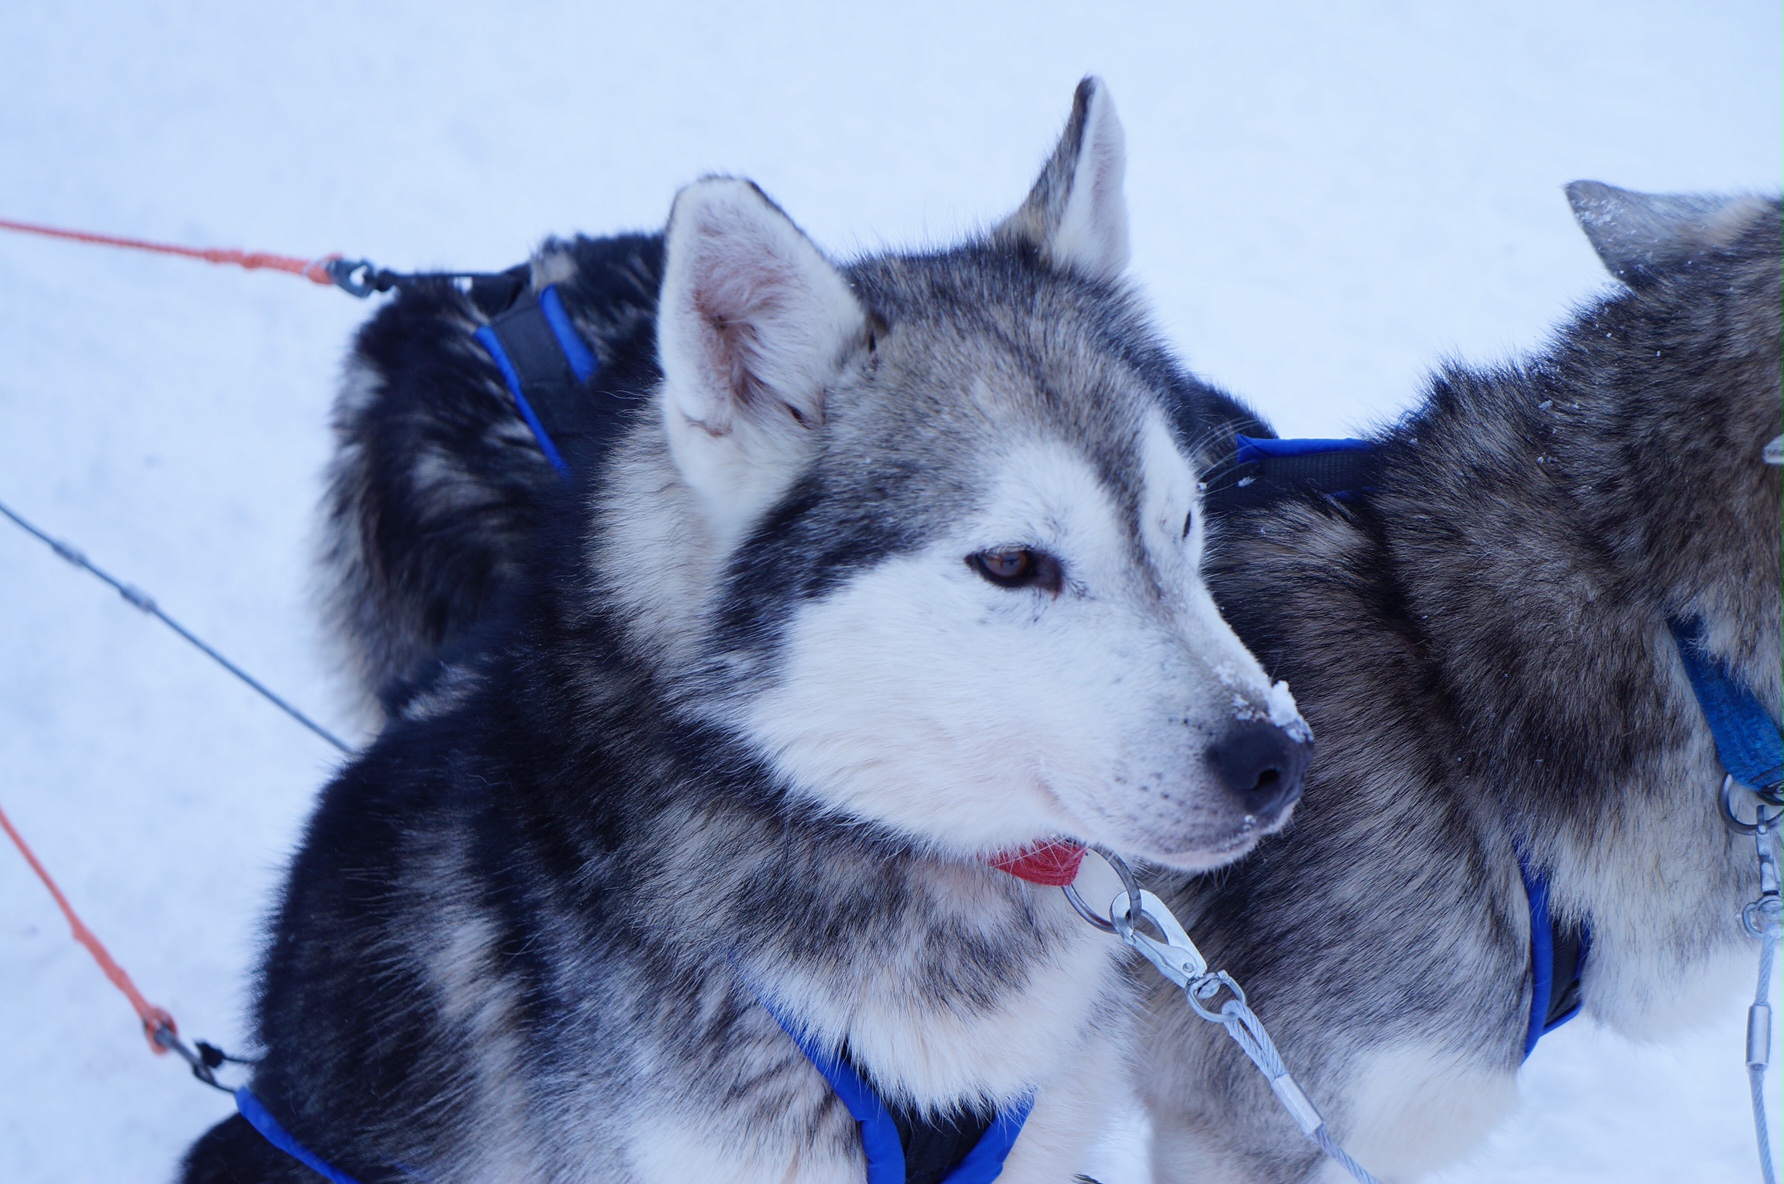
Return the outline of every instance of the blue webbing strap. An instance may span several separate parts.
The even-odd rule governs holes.
[[[239,1113],[272,1145],[305,1165],[334,1184],[360,1184],[355,1178],[337,1169],[312,1152],[287,1131],[248,1088],[244,1086],[234,1091],[234,1097]]]
[[[1527,1059],[1544,1033],[1553,986],[1553,950],[1548,903],[1548,889],[1546,881],[1534,875],[1520,852],[1518,863],[1529,905],[1530,921],[1530,945],[1532,972],[1532,995],[1523,1054]]]
[[[564,476],[569,476],[570,470],[524,393],[521,379],[506,351],[493,330],[486,325],[476,330],[474,337],[491,355],[525,420],[535,436],[549,462]]]
[[[550,463],[566,478],[572,473],[544,420],[550,417],[560,430],[565,430],[564,407],[557,401],[594,376],[599,368],[598,359],[576,330],[555,285],[547,285],[536,296],[521,290],[506,309],[493,315],[489,323],[477,329],[473,335],[495,362],[521,413]]]
[[[1549,1019],[1555,1003],[1554,962],[1554,931],[1547,880],[1528,863],[1521,848],[1517,852],[1518,865],[1528,902],[1530,918],[1530,946],[1532,973],[1532,995],[1523,1053],[1525,1060],[1529,1057],[1541,1038],[1574,1018],[1582,1009],[1578,1003],[1560,1017]],[[1582,930],[1573,973],[1575,980],[1583,973],[1590,947],[1590,930]]]
[[[586,382],[598,369],[597,359],[575,329],[563,305],[555,285],[548,285],[539,294],[538,303],[558,343],[578,382]]]
[[[1251,437],[1237,433],[1234,438],[1236,446],[1236,463],[1244,464],[1271,458],[1317,455],[1339,452],[1371,452],[1376,446],[1373,441],[1351,438],[1327,439],[1311,438],[1287,439]]]
[[[906,1167],[903,1146],[892,1116],[879,1096],[855,1069],[834,1052],[819,1047],[800,1026],[790,1020],[763,992],[755,991],[759,1001],[825,1079],[859,1126],[866,1169],[866,1184],[906,1184]],[[990,1184],[998,1178],[1033,1106],[1033,1096],[1026,1097],[999,1112],[986,1132],[944,1180],[943,1184]]]
[[[866,1167],[866,1184],[905,1184],[905,1162],[903,1148],[896,1126],[883,1102],[856,1070],[834,1053],[818,1047],[806,1033],[781,1015],[778,1009],[769,1006],[770,1014],[824,1078],[858,1124]]]
[[[1033,1105],[1033,1096],[1024,1098],[999,1112],[986,1132],[943,1184],[989,1184],[1000,1176],[1006,1159],[1018,1139]]]
[[[1737,681],[1723,663],[1706,652],[1702,644],[1702,623],[1673,620],[1668,623],[1701,710],[1712,731],[1719,760],[1735,780],[1755,790],[1775,790],[1784,784],[1784,736],[1752,691]]]

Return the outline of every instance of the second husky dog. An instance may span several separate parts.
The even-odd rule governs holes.
[[[1770,460],[1780,430],[1780,206],[1777,200],[1651,197],[1584,182],[1568,189],[1582,226],[1625,290],[1585,307],[1538,358],[1499,371],[1444,370],[1423,407],[1378,439],[1372,488],[1344,502],[1299,496],[1216,524],[1209,575],[1227,616],[1269,669],[1293,680],[1322,748],[1294,827],[1221,876],[1182,882],[1173,902],[1213,963],[1233,972],[1348,1150],[1384,1179],[1405,1180],[1456,1156],[1511,1107],[1516,1070],[1536,1036],[1565,1010],[1568,963],[1585,965],[1578,994],[1587,1015],[1632,1035],[1660,1035],[1726,998],[1730,959],[1751,975],[1756,945],[1742,930],[1742,906],[1760,891],[1754,839],[1734,836],[1717,816],[1724,771],[1680,649],[1687,644],[1755,698],[1775,729],[1780,715],[1780,469]],[[1321,1162],[1223,1032],[1191,1015],[1176,992],[1158,996],[1142,1086],[1150,1094],[1160,1182],[1299,1182],[1319,1175]],[[1545,982],[1531,922],[1545,893],[1556,933],[1549,1007],[1532,1001]]]
[[[683,190],[668,222],[655,342],[660,373],[521,571],[485,573],[509,603],[480,621],[489,631],[325,791],[290,872],[261,975],[253,1095],[188,1153],[187,1181],[302,1180],[308,1171],[262,1135],[274,1119],[311,1153],[359,1179],[798,1182],[1070,1180],[1125,1076],[1133,988],[1115,942],[1080,922],[1062,897],[995,870],[986,861],[1064,835],[1189,870],[1233,860],[1288,816],[1310,745],[1284,686],[1272,684],[1219,616],[1201,578],[1198,476],[1173,422],[1243,420],[1234,404],[1181,376],[1126,294],[1121,131],[1105,92],[1087,80],[1058,149],[1024,205],[990,235],[933,255],[877,255],[838,269],[753,185],[717,178]],[[469,336],[476,313],[459,300],[463,337],[416,335],[351,381],[344,421],[377,404],[392,374],[494,373]],[[414,451],[408,494],[480,513],[451,448]],[[403,523],[362,520],[337,552],[369,590],[380,580],[378,535]],[[375,473],[347,455],[337,489],[376,505]],[[365,663],[407,678],[423,646],[401,643]],[[571,252],[536,281],[570,279]],[[442,307],[441,290],[391,309]]]

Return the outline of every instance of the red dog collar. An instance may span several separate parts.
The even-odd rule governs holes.
[[[987,858],[992,867],[1028,882],[1049,887],[1065,887],[1075,880],[1086,853],[1085,846],[1063,840],[1046,840],[1019,851]]]

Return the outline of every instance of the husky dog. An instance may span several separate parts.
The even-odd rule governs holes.
[[[1373,489],[1346,501],[1301,496],[1228,516],[1211,528],[1208,573],[1219,605],[1268,670],[1291,681],[1322,748],[1294,826],[1227,873],[1178,883],[1172,903],[1213,963],[1230,969],[1348,1150],[1383,1179],[1408,1180],[1460,1154],[1509,1110],[1530,1027],[1533,985],[1531,915],[1519,859],[1546,885],[1555,923],[1590,934],[1581,989],[1584,1012],[1625,1034],[1662,1035],[1727,997],[1729,962],[1749,972],[1755,945],[1742,931],[1741,907],[1759,891],[1754,844],[1723,827],[1715,801],[1725,775],[1668,621],[1700,622],[1702,645],[1778,719],[1780,708],[1780,470],[1767,462],[1780,431],[1780,202],[1753,198],[1650,197],[1582,181],[1567,191],[1591,244],[1625,288],[1582,309],[1534,359],[1498,370],[1443,369],[1421,407],[1379,438]],[[1156,1125],[1155,1168],[1159,1181],[1300,1181],[1318,1176],[1322,1162],[1225,1035],[1160,989],[1141,1080]]]
[[[586,388],[566,395],[565,404],[587,422],[553,425],[556,442],[583,471],[596,457],[603,437],[620,434],[614,414],[644,404],[663,378],[657,363],[656,310],[664,263],[661,233],[546,242],[533,264],[477,280],[468,294],[441,280],[408,284],[359,333],[335,411],[336,453],[330,466],[325,538],[316,590],[357,696],[376,724],[410,704],[425,685],[453,676],[455,654],[475,658],[475,637],[502,616],[548,523],[577,514],[579,490],[554,471],[483,346],[471,335],[485,320],[483,309],[507,305],[520,287],[556,286],[599,367]]]
[[[1123,136],[1106,92],[1087,79],[1058,148],[1018,213],[983,237],[942,253],[874,256],[837,268],[752,184],[711,178],[678,195],[664,236],[654,344],[660,370],[560,514],[527,500],[555,475],[470,403],[399,470],[379,469],[379,442],[359,435],[398,369],[413,387],[468,369],[499,399],[500,380],[468,339],[475,307],[446,287],[398,298],[388,316],[415,333],[368,331],[341,415],[348,434],[335,495],[361,499],[336,547],[362,639],[385,637],[361,668],[411,681],[434,645],[456,654],[324,794],[291,869],[260,977],[254,1094],[301,1145],[356,1179],[851,1182],[902,1161],[906,1180],[942,1180],[960,1164],[1013,1181],[1069,1181],[1110,1097],[1125,1089],[1134,988],[1116,943],[1078,920],[1063,897],[988,867],[987,859],[1065,835],[1187,870],[1234,860],[1288,816],[1310,744],[1284,687],[1272,684],[1219,616],[1198,572],[1204,529],[1187,433],[1246,421],[1237,405],[1179,372],[1124,288]],[[460,514],[503,530],[472,563],[482,605],[377,567],[412,532]],[[188,1152],[187,1181],[307,1179],[305,1170],[239,1117],[218,1125]],[[579,249],[550,248],[531,278],[568,283],[573,317]],[[380,635],[379,594],[424,606]],[[887,1123],[857,1125],[860,1093],[877,1095]],[[378,517],[383,479],[413,517]],[[646,290],[653,247],[635,246]]]

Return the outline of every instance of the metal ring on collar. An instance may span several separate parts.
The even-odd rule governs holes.
[[[1127,907],[1122,917],[1115,917],[1111,910],[1111,920],[1119,933],[1131,928],[1145,916],[1141,890],[1133,873],[1125,861],[1119,855],[1106,848],[1097,846],[1092,848],[1116,872],[1122,883],[1127,899]]]
[[[1756,819],[1753,823],[1742,821],[1735,813],[1733,799],[1735,787],[1752,790],[1734,778],[1733,774],[1727,774],[1718,793],[1718,807],[1724,826],[1734,833],[1745,836],[1758,834],[1762,826],[1769,829],[1775,828],[1784,817],[1784,809],[1768,814],[1764,804],[1754,792]]]
[[[1145,916],[1140,894],[1141,890],[1132,871],[1121,857],[1107,848],[1092,845],[1090,849],[1100,856],[1120,878],[1128,901],[1127,916],[1119,920],[1115,919],[1112,910],[1109,917],[1098,916],[1083,899],[1074,884],[1065,885],[1062,889],[1068,901],[1081,918],[1103,932],[1123,936],[1123,927],[1132,928],[1128,918]]]
[[[1099,930],[1112,935],[1117,934],[1116,926],[1109,919],[1097,916],[1084,900],[1072,883],[1061,887],[1063,892],[1072,907],[1082,919]]]

